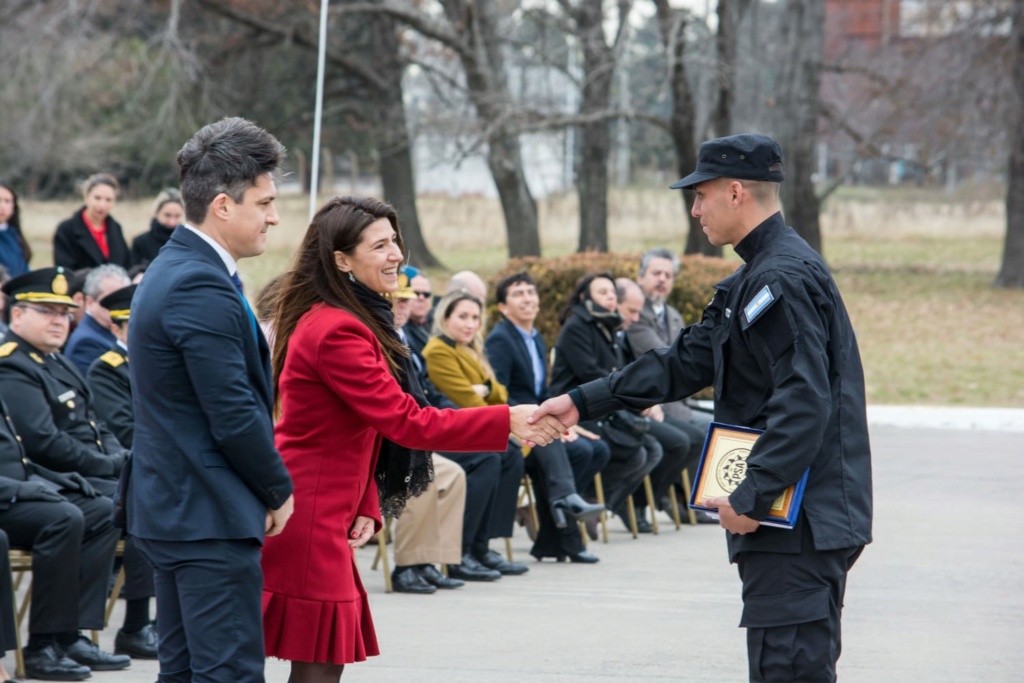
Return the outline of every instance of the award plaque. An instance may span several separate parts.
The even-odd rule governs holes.
[[[712,422],[709,427],[702,454],[697,469],[689,503],[690,507],[716,514],[717,510],[706,506],[704,500],[714,497],[728,497],[746,477],[747,459],[762,430]],[[804,490],[808,477],[808,470],[797,483],[789,487],[774,502],[767,518],[760,521],[761,525],[792,529],[796,522]]]

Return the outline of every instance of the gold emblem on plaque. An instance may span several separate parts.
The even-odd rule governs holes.
[[[715,471],[717,481],[723,490],[731,494],[745,478],[747,467],[747,459],[750,453],[750,448],[734,448],[721,456]]]

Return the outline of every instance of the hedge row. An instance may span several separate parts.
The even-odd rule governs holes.
[[[495,285],[503,278],[517,272],[528,271],[536,282],[541,304],[536,326],[550,347],[554,345],[559,329],[558,316],[579,279],[590,272],[610,271],[615,277],[636,278],[641,254],[585,252],[556,258],[531,257],[512,259],[487,283],[491,299],[488,316],[492,324],[501,318],[494,300]],[[714,285],[736,270],[737,264],[723,259],[696,255],[681,256],[681,264],[668,302],[679,310],[688,325],[699,321],[702,312],[712,297]]]

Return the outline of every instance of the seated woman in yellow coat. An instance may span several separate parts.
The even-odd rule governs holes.
[[[483,305],[479,299],[465,291],[457,291],[442,297],[436,309],[434,334],[422,351],[429,380],[459,408],[505,404],[508,397],[507,389],[497,381],[483,352]],[[477,563],[502,575],[522,574],[529,570],[525,564],[508,561],[487,546],[490,539],[511,537],[513,529],[519,487],[524,471],[524,459],[520,446],[510,439],[507,450],[500,454],[500,474],[496,488],[490,494],[485,514],[475,533],[464,533],[462,565],[448,566],[449,575],[461,579],[474,580],[472,573],[463,575],[462,568],[478,569]],[[463,465],[459,458],[472,456],[446,452],[445,456]]]

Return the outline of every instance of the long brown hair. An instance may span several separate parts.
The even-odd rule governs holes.
[[[392,373],[399,372],[396,358],[408,356],[406,348],[358,299],[348,278],[337,268],[334,253],[338,250],[350,256],[360,242],[366,228],[379,219],[387,218],[397,235],[396,243],[404,251],[396,210],[387,203],[371,198],[350,196],[332,198],[316,213],[299,248],[290,271],[285,274],[274,306],[275,338],[272,359],[275,390],[283,369],[288,343],[302,315],[314,305],[321,302],[350,312],[371,330],[380,343]]]

